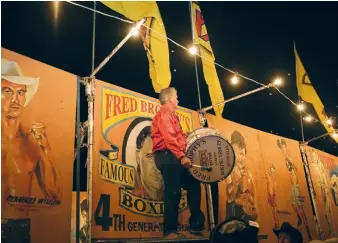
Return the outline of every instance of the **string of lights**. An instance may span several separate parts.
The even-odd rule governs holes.
[[[189,52],[193,55],[195,55],[227,71],[235,75],[231,78],[231,83],[235,85],[238,84],[239,80],[238,77],[240,77],[247,80],[257,84],[261,86],[266,86],[266,84],[260,82],[240,74],[239,73],[225,67],[216,62],[205,57],[199,54],[195,46],[188,48],[182,45],[170,38],[155,30],[144,24],[141,25],[148,29],[149,29],[164,38],[165,38],[177,46]],[[283,97],[296,107],[298,111],[303,112],[306,116],[302,119],[309,123],[313,121],[323,123],[321,124],[326,125],[333,126],[333,122],[332,118],[328,118],[325,123],[319,120],[305,111],[305,105],[301,103],[296,103],[290,98],[281,91],[277,86],[280,86],[282,83],[282,79],[278,78],[273,82],[278,85],[273,86]],[[109,14],[104,13],[92,8],[84,6],[80,4],[69,1],[65,1],[76,6],[81,7],[86,9],[108,17],[114,18],[123,22],[135,25],[135,22],[131,21]],[[133,35],[137,35],[138,31],[138,28],[132,27]],[[334,138],[338,137],[336,130],[330,135]]]

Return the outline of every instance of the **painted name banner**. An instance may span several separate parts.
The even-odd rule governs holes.
[[[123,92],[119,90],[108,87],[102,87],[102,129],[104,133],[104,136],[106,136],[110,129],[124,120],[139,117],[153,117],[160,110],[161,106],[159,102],[155,102],[145,97],[138,97],[134,95]],[[193,128],[191,112],[188,112],[182,108],[177,110],[176,114],[179,119],[181,125],[184,132],[191,131],[192,127]]]

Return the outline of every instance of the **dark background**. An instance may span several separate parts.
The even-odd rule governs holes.
[[[298,101],[295,72],[295,58],[293,52],[293,41],[296,41],[297,50],[311,80],[326,109],[326,113],[335,119],[338,112],[338,2],[200,2],[213,50],[218,63],[241,74],[267,84],[277,75],[283,77],[285,82],[281,90],[294,101]],[[92,61],[92,38],[93,12],[64,2],[60,2],[58,18],[54,18],[54,2],[1,2],[1,46],[24,55],[80,76],[87,76],[91,73]],[[291,104],[273,89],[269,89],[227,104],[224,109],[223,118],[264,131],[300,141],[301,137],[299,114]],[[139,36],[132,37],[96,76],[98,79],[153,97],[158,97],[152,87],[148,71],[148,61]],[[198,109],[198,103],[195,72],[193,57],[184,50],[169,42],[172,78],[171,85],[178,89],[180,105],[194,110]],[[185,46],[191,45],[191,28],[188,2],[157,2],[167,31],[167,36]],[[129,32],[131,25],[97,13],[96,25],[95,66],[99,64],[124,37]],[[217,68],[225,99],[259,87],[255,83],[242,79],[240,85],[234,87],[230,83],[231,73]],[[326,137],[309,144],[314,147],[338,156],[337,145],[332,138]],[[322,125],[318,124],[304,124],[305,141],[327,132]],[[203,107],[211,105],[208,90],[204,79],[199,58],[198,65],[202,103]],[[81,150],[81,190],[86,190],[86,149]],[[87,120],[87,102],[83,86],[81,92],[81,121]],[[122,16],[100,3],[96,2],[97,10],[117,16]],[[76,2],[92,8],[93,2]],[[307,111],[315,115],[312,107],[308,104]]]

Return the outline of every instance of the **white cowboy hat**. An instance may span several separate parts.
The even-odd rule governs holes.
[[[39,78],[37,78],[25,77],[22,72],[20,68],[16,62],[7,60],[2,58],[1,61],[1,78],[9,81],[16,84],[22,85],[26,85],[27,90],[26,95],[26,101],[24,105],[25,106],[27,106],[30,101],[37,91],[39,84]]]

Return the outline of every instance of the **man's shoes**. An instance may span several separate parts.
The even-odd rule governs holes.
[[[203,234],[205,227],[204,229],[204,225],[202,225],[198,227],[191,227],[190,229],[190,233],[193,234],[198,235],[202,235],[202,232]]]

